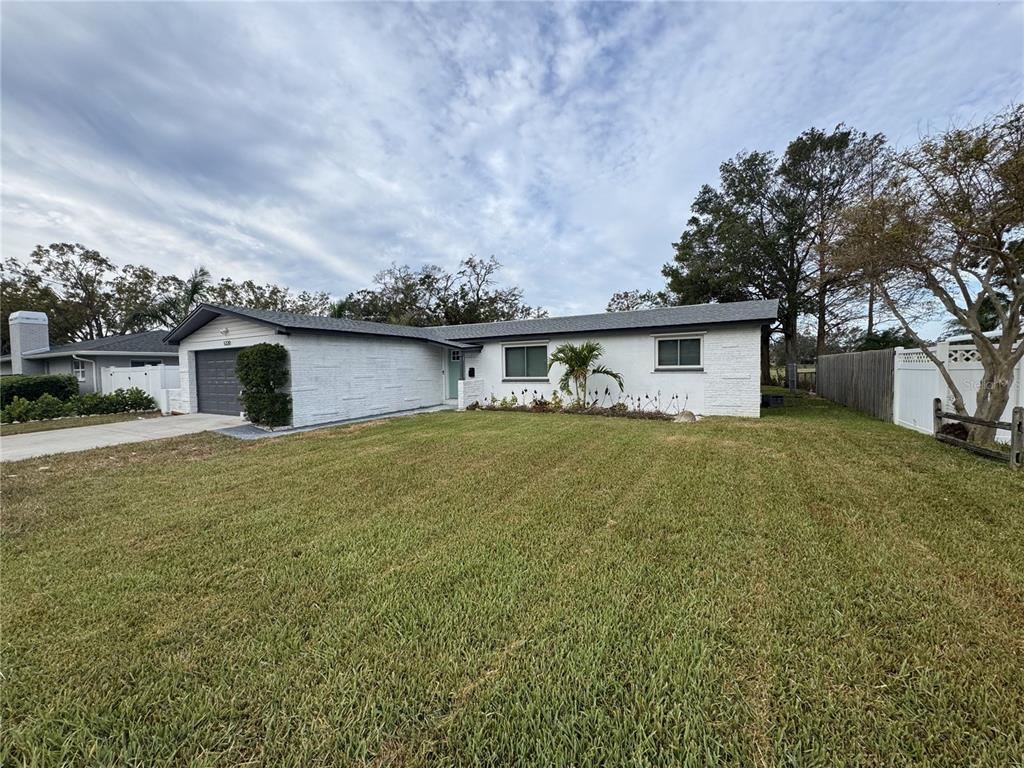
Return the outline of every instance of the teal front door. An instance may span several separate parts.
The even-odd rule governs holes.
[[[458,350],[450,350],[448,362],[448,399],[458,399],[458,383],[462,378],[462,353]]]

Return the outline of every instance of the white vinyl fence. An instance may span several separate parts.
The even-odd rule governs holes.
[[[952,395],[938,369],[920,349],[897,348],[894,357],[893,423],[928,434],[933,432],[933,398],[941,398],[945,410],[952,411]],[[943,361],[962,395],[969,412],[973,412],[976,394],[984,371],[974,344],[953,344],[941,342],[930,349]],[[1016,368],[1008,404],[1000,420],[1010,421],[1012,409],[1016,406],[1024,406],[1024,360]],[[1004,442],[1009,440],[1008,432],[1000,431],[996,438]]]
[[[139,388],[152,396],[163,413],[172,412],[180,387],[179,366],[159,365],[136,367],[103,367],[101,375],[101,391],[106,394],[120,389]]]

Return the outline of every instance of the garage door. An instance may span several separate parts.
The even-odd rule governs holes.
[[[238,416],[242,410],[239,398],[240,385],[235,372],[238,349],[221,349],[195,352],[198,412],[232,415]]]

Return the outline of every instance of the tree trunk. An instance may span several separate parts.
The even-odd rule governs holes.
[[[818,288],[817,299],[817,328],[815,356],[818,357],[826,354],[827,320],[827,288],[824,284]]]
[[[992,369],[991,373],[986,368],[979,386],[976,399],[975,417],[981,419],[989,421],[999,421],[1009,401],[1010,391],[1013,379],[1012,367],[1000,366]],[[969,434],[970,441],[976,444],[983,444],[995,442],[996,432],[994,428],[975,425],[970,427]]]
[[[788,304],[787,315],[784,319],[783,330],[785,346],[786,368],[786,386],[794,390],[796,386],[795,376],[793,381],[790,381],[790,374],[799,363],[797,316],[795,309],[795,301],[791,300]]]
[[[761,385],[771,385],[772,381],[770,357],[771,327],[767,326],[763,326],[761,332]]]
[[[875,291],[874,283],[869,286],[867,317],[867,326],[866,335],[870,337],[873,333],[874,321]]]

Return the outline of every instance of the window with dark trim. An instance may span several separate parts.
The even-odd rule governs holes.
[[[685,338],[664,338],[656,340],[656,367],[660,369],[679,369],[698,368],[702,367],[702,341],[700,337],[689,337]]]
[[[547,379],[548,375],[547,354],[547,344],[538,345],[504,346],[504,379]]]

